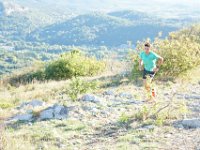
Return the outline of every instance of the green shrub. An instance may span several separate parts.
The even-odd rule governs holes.
[[[45,69],[46,79],[52,79],[56,80],[65,79],[73,77],[82,76],[90,76],[98,74],[101,71],[105,68],[105,64],[103,62],[99,61],[94,58],[85,56],[84,54],[77,50],[72,51],[72,52],[64,54],[57,60],[49,64]]]
[[[50,63],[45,69],[46,80],[47,79],[53,79],[58,80],[62,79],[71,78],[73,75],[71,70],[69,70],[71,69],[67,67],[67,61],[65,61],[65,60],[61,58],[61,59],[55,61]]]
[[[87,81],[82,80],[79,78],[73,78],[71,81],[70,86],[69,84],[68,94],[70,98],[74,101],[77,100],[78,96],[81,94],[83,94],[87,92],[91,92],[97,89],[98,89],[99,85],[97,81],[89,82],[85,82]]]
[[[158,76],[166,78],[167,77],[173,77],[171,78],[177,77],[184,74],[185,73],[189,70],[200,65],[200,53],[199,49],[200,45],[200,36],[199,38],[200,30],[200,25],[195,25],[191,27],[186,29],[183,29],[178,32],[174,32],[170,33],[168,39],[164,39],[164,40],[157,38],[155,40],[152,44],[153,46],[153,50],[164,58],[164,62],[160,69],[159,73],[158,71]],[[132,79],[134,79],[141,73],[138,69],[138,62],[139,58],[138,56],[141,51],[143,48],[144,42],[139,42],[136,48],[141,49],[138,51],[134,51],[131,56],[133,60],[133,65],[134,67],[132,71]]]
[[[34,71],[34,69],[32,72],[32,70],[28,72],[23,74],[17,75],[13,77],[12,77],[7,81],[12,85],[17,85],[18,83],[22,84],[26,83],[30,83],[35,80],[42,81],[46,80],[45,79],[45,72],[41,70]]]
[[[142,73],[143,72],[139,71],[139,57],[138,52],[134,51],[136,52],[130,54],[130,59],[133,60],[131,74],[130,79],[135,80],[137,80],[142,77]]]
[[[120,117],[118,122],[122,124],[125,124],[129,122],[130,120],[130,116],[129,116],[124,113],[122,113]]]
[[[93,57],[89,57],[85,55],[78,50],[73,50],[73,51],[63,54],[60,58],[45,65],[44,63],[38,65],[26,71],[26,73],[20,74],[10,78],[8,82],[12,85],[16,85],[19,83],[29,83],[33,81],[34,80],[42,81],[47,80],[57,80],[68,79],[73,77],[84,76],[91,76],[95,75],[99,73],[105,69],[105,64],[103,61],[99,61],[95,58]]]
[[[37,70],[37,71],[32,73],[31,75],[31,79],[34,80],[35,79],[36,80],[40,80],[41,81],[45,80],[46,75],[45,74],[44,70]]]

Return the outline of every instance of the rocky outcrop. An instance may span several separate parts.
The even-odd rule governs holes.
[[[188,128],[200,128],[200,118],[194,118],[192,119],[186,119],[182,120],[181,125],[182,123],[183,127]]]
[[[57,119],[61,120],[63,119],[67,119],[68,111],[67,107],[60,105],[56,104],[52,107],[50,107],[44,110],[40,113],[40,115],[39,119],[42,120],[53,119]]]
[[[57,119],[61,120],[63,119],[67,119],[68,115],[68,107],[58,104],[53,104],[55,105],[45,108],[47,109],[43,109],[37,113],[39,114],[37,115],[35,115],[34,110],[34,108],[40,107],[44,107],[46,106],[45,102],[44,102],[40,100],[31,100],[33,101],[23,103],[18,107],[16,108],[20,111],[18,112],[26,112],[24,113],[19,113],[13,117],[8,120],[13,121],[25,121],[27,122],[39,120]]]

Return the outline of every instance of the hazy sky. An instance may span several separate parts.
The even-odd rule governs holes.
[[[140,10],[140,9],[144,11],[145,9],[150,10],[156,9],[155,10],[165,9],[163,10],[176,8],[183,9],[192,9],[199,10],[200,8],[200,0],[64,0],[66,2],[67,6],[80,6],[83,10],[87,10],[91,9],[96,10],[103,10],[107,11],[121,9],[136,9]],[[63,0],[58,0],[57,1],[58,3]]]
[[[41,7],[64,10],[79,11],[83,13],[85,12],[92,11],[104,11],[109,12],[107,11],[124,10],[128,10],[126,9],[133,10],[144,11],[152,13],[160,12],[164,12],[171,11],[175,13],[180,12],[189,12],[193,11],[200,12],[200,0],[11,0],[22,4],[26,5],[30,7],[36,6],[34,7],[41,9],[43,8]],[[10,0],[0,0],[1,1],[12,1]]]

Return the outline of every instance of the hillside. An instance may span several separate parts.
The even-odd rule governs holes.
[[[45,42],[49,44],[75,45],[80,46],[84,45],[87,46],[107,46],[111,47],[125,44],[129,41],[133,41],[134,45],[139,40],[141,40],[147,37],[154,39],[161,30],[163,33],[163,37],[167,36],[169,32],[173,31],[181,27],[186,26],[199,20],[198,11],[187,10],[188,13],[183,13],[182,10],[177,10],[176,14],[170,16],[171,11],[166,11],[166,14],[160,15],[151,11],[146,12],[141,9],[140,11],[134,10],[121,10],[115,11],[111,10],[108,12],[99,12],[102,10],[97,8],[96,13],[92,12],[84,11],[81,13],[72,9],[77,5],[77,3],[68,1],[63,1],[57,5],[52,1],[48,1],[43,0],[39,1],[23,1],[19,0],[15,1],[8,0],[8,2],[0,1],[1,15],[0,35],[7,39],[16,40],[28,40],[28,42]],[[81,8],[87,4],[85,2],[81,2],[76,8]],[[90,5],[97,5],[94,2]],[[96,2],[100,5],[99,1]],[[66,9],[63,8],[67,5]],[[45,7],[46,4],[49,7]]]
[[[175,83],[171,82],[157,82],[158,95],[157,100],[157,105],[145,102],[144,99],[143,89],[141,86],[142,81],[134,82],[130,82],[126,77],[121,74],[124,68],[127,64],[120,64],[116,62],[112,62],[112,72],[110,74],[106,73],[96,77],[83,79],[91,81],[99,80],[103,86],[98,90],[92,93],[88,93],[81,95],[79,100],[74,102],[69,98],[67,92],[69,89],[70,80],[62,81],[52,81],[44,83],[35,83],[24,85],[17,87],[8,86],[5,90],[3,87],[0,91],[0,96],[1,100],[0,105],[1,109],[0,114],[1,117],[0,122],[5,123],[1,127],[0,141],[4,141],[2,146],[0,143],[0,147],[7,150],[19,148],[20,150],[24,150],[28,147],[35,149],[41,148],[44,149],[86,149],[90,150],[99,149],[117,149],[121,150],[126,149],[185,149],[186,146],[192,149],[199,149],[199,127],[198,120],[191,118],[198,118],[200,113],[199,106],[200,95],[199,76],[196,76],[188,81],[180,82],[180,80]],[[154,117],[142,120],[142,115],[146,116],[146,113],[154,113],[154,110],[158,111],[161,107],[161,116],[168,114],[166,121],[164,118],[156,119]],[[199,71],[198,67],[192,74],[197,75]],[[185,109],[189,109],[190,113],[186,113]],[[165,120],[162,125],[162,119]]]
[[[0,14],[3,15],[1,14],[7,15],[11,15],[13,13],[23,13],[29,10],[28,9],[28,8],[21,6],[15,3],[4,2],[0,2]]]
[[[8,39],[15,40],[25,40],[25,37],[33,31],[38,28],[40,28],[54,23],[58,21],[62,18],[67,18],[67,16],[59,16],[59,17],[55,14],[47,14],[37,9],[29,8],[30,7],[25,7],[14,2],[1,2],[0,0],[0,21],[1,19],[0,26],[0,34]]]
[[[127,41],[133,41],[134,44],[136,41],[141,40],[145,37],[149,37],[152,39],[157,36],[158,32],[163,31],[163,37],[167,36],[169,32],[177,29],[177,27],[170,26],[166,25],[161,25],[156,22],[150,21],[150,16],[146,22],[139,20],[129,20],[125,18],[111,16],[106,14],[99,14],[95,13],[93,14],[81,15],[71,19],[65,22],[49,26],[45,28],[31,33],[30,37],[27,39],[31,41],[35,41],[45,42],[50,44],[73,45],[78,46],[83,45],[89,46],[90,45],[96,46],[105,45],[110,47],[122,45],[127,43]]]
[[[26,12],[24,11],[28,11],[24,8],[19,6],[12,3],[4,3],[0,2],[0,21],[1,19],[0,26],[0,35],[5,37],[9,39],[9,38],[16,39],[22,39],[26,36],[27,32],[27,31],[31,26],[31,21],[27,18],[24,16],[19,14]]]

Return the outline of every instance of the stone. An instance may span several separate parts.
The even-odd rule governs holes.
[[[87,94],[85,95],[80,99],[83,101],[91,102],[95,103],[99,103],[100,101],[100,99],[96,96],[91,94]]]
[[[142,104],[143,104],[145,103],[139,100],[129,100],[127,101],[126,102],[126,103],[133,104],[139,104],[137,105]]]
[[[156,127],[153,125],[146,125],[148,126],[144,126],[143,128],[147,129],[151,130],[149,129],[154,129]]]
[[[96,113],[100,112],[98,111],[100,110],[95,107],[92,107],[91,110],[92,112]]]
[[[192,119],[185,119],[181,121],[183,122],[181,122],[184,127],[187,128],[200,128],[200,118],[194,118]]]
[[[29,102],[29,106],[30,105],[33,107],[42,106],[46,103],[40,100],[31,100],[33,101]]]
[[[178,124],[174,126],[179,129],[183,129],[185,127],[181,124]]]
[[[60,119],[58,120],[66,119],[68,115],[68,108],[62,105],[55,104],[54,106],[53,104],[53,106],[46,109],[40,113],[40,120],[55,119]]]
[[[54,114],[52,113],[54,113],[54,109],[52,108],[48,108],[46,109],[40,113],[40,119],[42,120],[53,119],[54,118]]]
[[[195,99],[200,100],[200,95],[185,95],[185,99]]]
[[[124,98],[130,99],[133,98],[131,94],[129,93],[121,93],[120,92],[119,97]]]
[[[32,114],[33,112],[33,110],[29,109],[27,111],[26,109],[26,114]]]
[[[155,126],[153,125],[148,125],[141,127],[136,130],[140,131],[153,130],[155,129]]]
[[[164,135],[165,138],[169,138],[173,135],[169,134]]]
[[[108,96],[114,95],[114,91],[110,90],[107,91],[106,92],[105,90],[104,95],[110,95]]]
[[[29,102],[25,102],[21,104],[18,108],[19,109],[21,109],[25,107],[29,107],[29,106],[34,108],[37,107],[44,106],[45,104],[46,103],[40,100],[33,100]]]
[[[33,116],[32,114],[21,114],[16,116],[12,119],[10,120],[21,121],[31,121]]]
[[[61,105],[58,105],[54,106],[54,118],[57,119],[61,119],[59,120],[66,119],[68,114],[68,110],[67,107]]]

